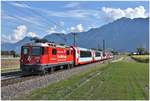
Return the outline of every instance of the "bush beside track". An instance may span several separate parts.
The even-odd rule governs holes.
[[[149,61],[149,55],[132,55],[131,58],[139,62],[148,63]]]

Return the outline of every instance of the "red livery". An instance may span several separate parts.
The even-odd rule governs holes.
[[[21,54],[20,65],[21,69],[24,74],[29,73],[40,73],[45,74],[48,70],[52,70],[58,68],[70,68],[77,65],[90,63],[106,59],[109,59],[113,57],[112,53],[108,52],[105,52],[105,56],[102,55],[104,54],[100,51],[83,48],[71,46],[61,45],[53,43],[43,42],[45,43],[40,42],[37,42],[33,43],[29,43],[22,46],[21,50]]]

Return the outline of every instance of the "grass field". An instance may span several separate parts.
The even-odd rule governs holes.
[[[142,62],[148,63],[149,61],[149,55],[132,55],[131,57],[137,61]]]
[[[97,65],[97,66],[86,71],[73,76],[68,79],[55,83],[51,84],[45,88],[37,89],[26,95],[22,96],[16,99],[31,99],[42,100],[42,99],[47,100],[54,99],[52,100],[57,100],[62,99],[60,100],[67,99],[74,100],[78,99],[83,100],[90,99],[88,100],[101,99],[121,99],[135,99],[137,100],[148,99],[148,89],[149,81],[148,76],[149,70],[148,64],[144,63],[130,62],[118,61],[120,62],[115,62],[110,64],[104,65]]]

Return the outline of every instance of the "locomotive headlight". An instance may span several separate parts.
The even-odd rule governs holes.
[[[23,62],[23,59],[21,59],[20,62]]]
[[[37,58],[36,63],[40,63],[40,60],[38,59]]]

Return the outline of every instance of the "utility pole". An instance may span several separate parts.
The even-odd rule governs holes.
[[[105,40],[103,40],[103,56],[105,56]]]
[[[100,44],[98,42],[98,49],[97,50],[101,49],[100,48]]]
[[[73,45],[76,46],[76,33],[72,33],[74,38],[74,42]]]

